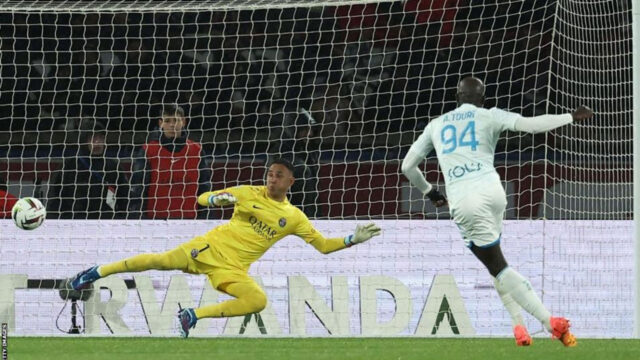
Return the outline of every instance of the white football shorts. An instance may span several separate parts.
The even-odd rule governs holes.
[[[483,177],[476,180],[456,183],[452,188],[447,190],[450,212],[453,219],[459,229],[467,247],[471,248],[472,244],[478,247],[490,247],[499,243],[501,238],[503,217],[507,202],[505,192],[499,179]]]

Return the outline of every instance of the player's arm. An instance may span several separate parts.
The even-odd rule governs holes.
[[[354,234],[343,237],[333,238],[325,238],[320,232],[315,229],[306,217],[301,213],[304,218],[299,224],[296,234],[320,252],[324,254],[328,254],[369,240],[374,236],[380,235],[381,231],[379,227],[372,223],[365,225],[358,225],[355,230]]]
[[[231,205],[236,203],[242,199],[243,190],[241,185],[237,187],[233,187],[227,188],[221,190],[205,192],[198,196],[198,204],[202,206],[224,206]]]
[[[587,106],[579,106],[572,114],[550,115],[543,115],[532,117],[521,117],[516,118],[513,126],[513,130],[526,132],[534,134],[549,131],[568,124],[584,120],[589,118],[594,114]]]
[[[446,204],[446,198],[428,182],[419,168],[419,165],[433,149],[433,144],[430,135],[429,128],[427,128],[420,136],[416,142],[411,146],[401,165],[401,170],[410,183],[421,191],[426,196],[431,200],[434,205],[438,207]]]

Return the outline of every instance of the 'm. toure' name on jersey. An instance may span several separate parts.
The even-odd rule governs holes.
[[[445,114],[443,117],[443,122],[456,121],[464,120],[470,118],[474,118],[475,116],[475,111],[469,111],[465,112],[457,112],[459,113],[454,112],[449,114]]]

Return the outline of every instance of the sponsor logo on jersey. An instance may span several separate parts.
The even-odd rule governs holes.
[[[270,241],[277,235],[277,231],[272,228],[272,227],[261,220],[252,215],[249,217],[249,221],[255,233],[264,238],[265,240]]]
[[[448,172],[449,180],[458,179],[469,173],[476,172],[482,169],[482,164],[478,162],[471,162],[473,163],[468,163],[461,166],[457,166],[450,168]]]

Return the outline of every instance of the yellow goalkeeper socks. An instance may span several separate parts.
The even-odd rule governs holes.
[[[140,254],[127,259],[100,266],[98,270],[101,277],[124,272],[139,272],[147,270],[186,270],[187,266],[187,260],[186,255],[182,249],[177,248],[166,252],[158,254]]]
[[[229,300],[218,304],[201,307],[195,309],[196,317],[199,319],[207,317],[229,317],[255,313],[263,310],[267,303],[267,298],[265,293],[257,284],[250,282],[243,282],[241,283],[230,283],[221,290],[232,296],[236,297],[236,299]]]

